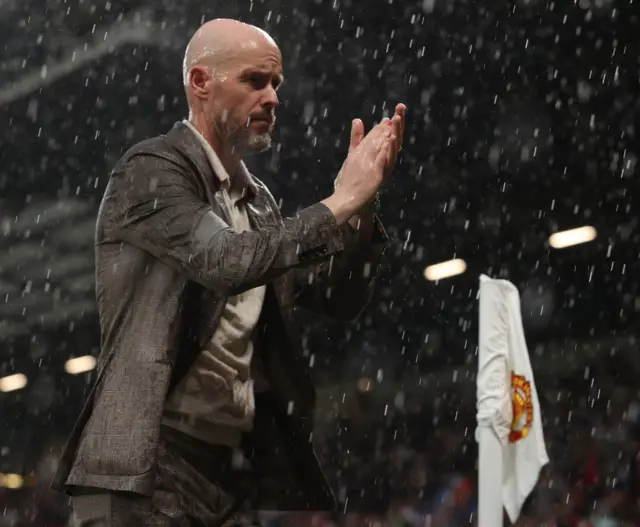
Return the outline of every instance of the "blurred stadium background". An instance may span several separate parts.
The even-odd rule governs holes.
[[[93,241],[95,214],[112,165],[130,144],[167,130],[186,115],[180,76],[183,49],[191,34],[205,19],[235,17],[267,29],[282,47],[287,81],[282,89],[275,149],[249,160],[249,166],[267,182],[287,215],[326,196],[347,149],[350,119],[360,115],[368,127],[401,101],[410,106],[404,153],[393,183],[384,192],[381,217],[393,239],[373,303],[356,324],[339,324],[300,313],[306,353],[320,388],[319,447],[344,509],[336,517],[276,516],[262,519],[269,526],[373,525],[450,527],[473,524],[475,515],[475,389],[478,275],[484,273],[512,280],[521,290],[523,314],[552,459],[522,517],[520,525],[640,526],[640,419],[638,329],[640,307],[638,143],[639,9],[635,0],[369,0],[333,0],[220,2],[125,0],[5,0],[0,3],[0,118],[3,123],[0,151],[0,526],[66,526],[66,500],[46,489],[58,452],[78,413],[92,378],[99,342],[93,287]]]

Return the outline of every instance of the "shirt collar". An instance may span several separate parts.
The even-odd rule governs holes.
[[[195,135],[205,152],[207,158],[214,172],[222,187],[228,191],[238,195],[239,199],[243,197],[249,192],[255,194],[255,185],[247,168],[242,160],[240,163],[234,184],[234,189],[231,188],[231,179],[215,151],[209,143],[196,128],[191,122],[185,119],[183,122]]]

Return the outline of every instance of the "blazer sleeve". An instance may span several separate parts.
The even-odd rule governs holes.
[[[329,261],[316,264],[308,268],[296,270],[296,305],[339,321],[351,321],[359,317],[372,298],[376,279],[379,273],[381,260],[386,250],[389,238],[378,217],[374,215],[374,230],[371,240],[363,242],[353,228],[348,224],[341,227],[345,249],[338,255],[332,256]]]
[[[202,198],[196,178],[174,161],[160,154],[138,153],[127,159],[111,175],[99,213],[98,229],[102,229],[101,239],[105,242],[125,242],[145,250],[169,266],[184,273],[188,278],[224,296],[230,296],[264,284],[293,268],[321,262],[341,252],[344,248],[342,234],[331,211],[321,203],[313,205],[284,220],[281,226],[263,228],[241,233],[235,232]]]

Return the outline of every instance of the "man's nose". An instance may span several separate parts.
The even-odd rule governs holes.
[[[263,104],[271,109],[276,109],[279,105],[279,99],[276,91],[272,86],[268,86],[265,91],[263,102]]]

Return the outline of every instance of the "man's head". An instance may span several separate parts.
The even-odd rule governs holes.
[[[193,36],[186,49],[183,66],[183,79],[191,117],[200,121],[210,129],[214,143],[221,148],[240,154],[266,150],[271,144],[271,135],[275,122],[275,109],[279,103],[276,92],[283,80],[281,52],[273,39],[264,31],[256,27],[230,19],[217,19],[205,23]]]

